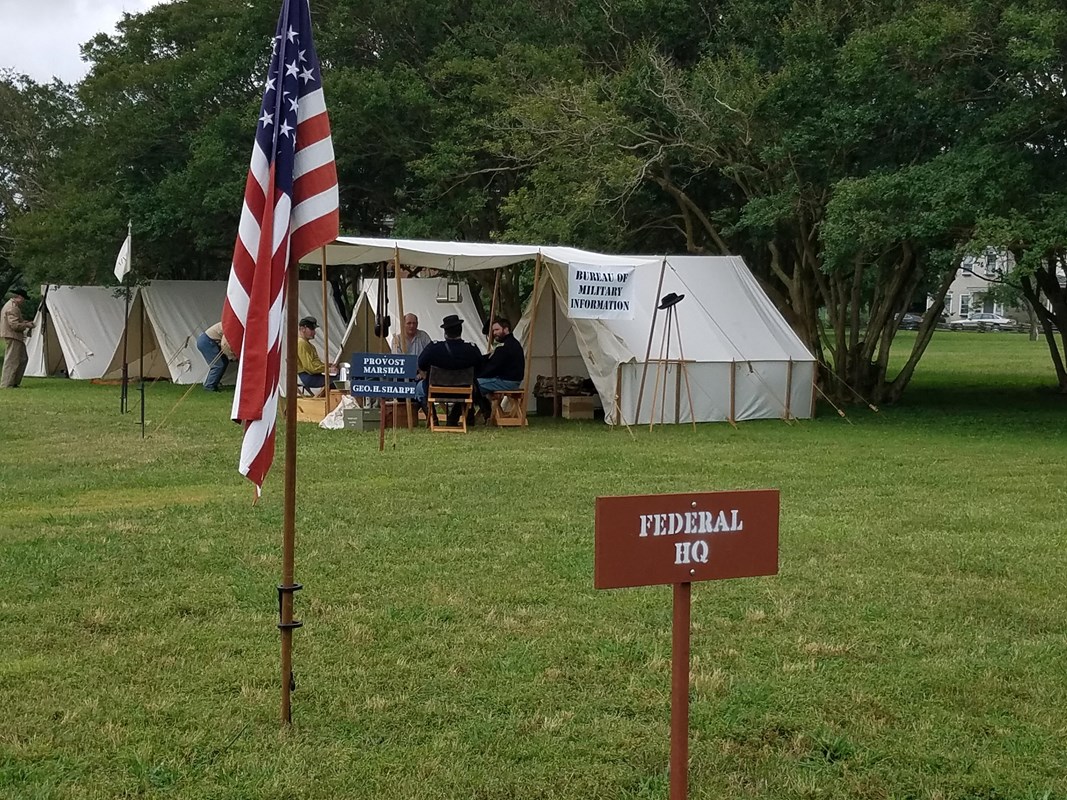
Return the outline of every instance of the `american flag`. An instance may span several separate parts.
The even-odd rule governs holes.
[[[283,0],[259,117],[223,314],[224,334],[240,358],[232,418],[245,424],[238,470],[260,489],[273,460],[280,373],[287,268],[307,253],[334,240],[339,233],[337,176],[318,59],[313,47],[308,0]]]

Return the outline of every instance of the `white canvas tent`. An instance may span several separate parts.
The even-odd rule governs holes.
[[[220,320],[226,291],[226,281],[154,281],[140,290],[130,309],[128,362],[130,377],[140,379],[143,370],[144,377],[167,379],[179,384],[202,382],[207,375],[208,365],[196,347],[196,340],[200,333]],[[322,327],[328,318],[323,312],[321,283],[314,281],[300,281],[300,316],[315,316]],[[337,359],[341,334],[346,326],[337,305],[332,300],[333,294],[329,286],[330,361]],[[103,377],[111,379],[121,378],[123,353],[120,345],[113,349],[109,365]],[[140,360],[142,302],[144,314],[144,365]],[[224,379],[225,384],[233,384],[236,378],[236,367],[230,367]],[[323,335],[321,329],[316,342],[321,352]]]
[[[483,321],[468,291],[463,287],[459,303],[439,303],[436,298],[440,281],[435,278],[402,278],[401,285],[404,315],[413,313],[419,318],[419,327],[436,340],[443,338],[439,323],[446,315],[455,314],[464,320],[464,339],[474,343],[483,354],[486,349],[486,337],[482,335]],[[375,336],[374,327],[381,283],[379,279],[365,281],[340,347],[341,361],[348,361],[354,352],[382,352],[381,340]],[[401,324],[400,299],[397,295],[395,278],[387,281],[387,312],[391,319],[390,334],[384,348],[388,350],[393,337],[399,335]]]
[[[566,266],[549,265],[537,295],[516,331],[526,347],[530,347],[529,326],[534,307],[538,310],[532,346],[529,389],[539,375],[552,376],[552,307],[555,300],[557,373],[591,378],[601,398],[607,423],[647,423],[652,419],[653,393],[655,389],[656,421],[675,422],[737,420],[792,417],[805,418],[812,416],[815,361],[738,257],[667,256],[662,288],[657,292],[660,270],[646,265],[633,271],[635,315],[633,320],[570,319],[567,315],[568,272]],[[678,329],[672,327],[670,353],[664,351],[665,313],[659,311],[651,346],[651,359],[685,360],[689,387],[676,366],[649,366],[638,419],[638,397],[654,310],[660,297],[672,292],[686,296],[676,307]]]
[[[35,317],[36,326],[30,335],[27,345],[29,359],[26,374],[32,377],[45,377],[62,374],[79,379],[95,379],[103,376],[117,347],[121,348],[125,302],[122,287],[74,286],[51,285],[41,292],[45,299]],[[137,297],[135,289],[130,297]]]
[[[657,286],[661,265],[667,264],[659,296],[672,292],[688,296],[677,309],[693,407],[691,416],[682,376],[675,368],[665,369],[666,401],[659,386],[657,417],[665,406],[665,421],[676,422],[813,416],[815,361],[738,257],[607,255],[563,247],[528,245],[340,237],[324,249],[306,255],[305,263],[354,264],[391,262],[453,272],[493,269],[535,259],[543,265],[541,285],[533,302],[538,309],[527,389],[532,389],[537,375],[550,375],[552,298],[557,298],[557,374],[586,374],[598,388],[609,423],[634,423],[653,310],[658,301]],[[637,310],[634,320],[571,320],[567,315],[567,267],[571,264],[633,267]],[[641,407],[640,421],[649,422],[656,369],[650,367]],[[662,323],[658,322],[651,353],[655,359],[661,351]],[[516,330],[522,340],[528,338],[530,312]],[[667,358],[681,357],[674,343]]]

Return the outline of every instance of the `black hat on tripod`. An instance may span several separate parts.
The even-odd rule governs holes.
[[[659,305],[658,306],[658,310],[665,310],[679,303],[685,296],[684,294],[680,295],[672,292],[662,297]]]

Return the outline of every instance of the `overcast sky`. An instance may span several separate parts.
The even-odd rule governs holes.
[[[54,75],[69,83],[79,80],[87,73],[87,66],[80,58],[80,46],[99,32],[114,33],[116,24],[122,17],[123,12],[137,13],[166,0],[0,0],[0,18],[5,22],[0,28],[0,68],[11,68],[40,82],[48,82]]]

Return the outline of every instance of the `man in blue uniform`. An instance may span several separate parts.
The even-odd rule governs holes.
[[[463,320],[454,314],[445,317],[441,326],[446,338],[442,341],[433,342],[425,347],[419,355],[418,368],[426,377],[417,384],[416,391],[416,399],[422,409],[426,411],[427,383],[431,367],[437,367],[441,369],[458,370],[473,367],[477,376],[482,360],[482,355],[474,345],[463,340],[462,333]],[[460,409],[457,403],[454,411],[449,414],[449,425],[458,424]]]

